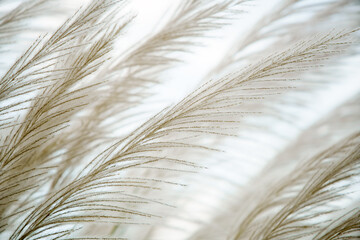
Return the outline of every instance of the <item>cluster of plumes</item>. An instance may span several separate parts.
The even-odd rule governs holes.
[[[199,79],[199,86],[175,104],[170,105],[149,118],[143,118],[138,109],[151,103],[147,100],[165,80],[163,73],[177,68],[182,60],[177,53],[195,54],[192,46],[223,27],[231,28],[240,16],[248,14],[244,9],[257,7],[256,1],[234,0],[215,1],[181,0],[172,15],[157,29],[125,51],[113,54],[115,44],[124,39],[136,16],[126,12],[126,0],[94,0],[81,8],[53,33],[39,36],[0,77],[0,239],[195,239],[358,239],[360,235],[359,179],[360,175],[360,86],[355,84],[345,100],[329,111],[318,115],[311,124],[302,125],[301,111],[315,103],[314,92],[328,88],[328,84],[341,82],[342,72],[335,73],[330,69],[340,69],[357,57],[358,28],[360,3],[355,0],[326,0],[322,1],[294,0],[279,1],[274,9],[264,13],[248,32],[242,32],[231,47],[203,79]],[[5,51],[14,47],[28,20],[40,14],[45,16],[56,8],[57,0],[30,0],[0,14],[0,50]],[[282,147],[274,147],[272,156],[261,156],[260,152],[270,145],[263,139],[268,136],[282,140]],[[127,126],[134,118],[136,127],[127,131]],[[229,149],[241,154],[230,156],[224,152]],[[275,128],[281,124],[288,126],[284,131]],[[300,17],[290,18],[302,13],[308,13]],[[6,59],[1,57],[0,62],[5,63]]]

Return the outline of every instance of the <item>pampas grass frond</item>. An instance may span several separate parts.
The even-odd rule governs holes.
[[[334,201],[338,201],[344,194],[344,190],[350,187],[353,182],[348,180],[356,176],[356,173],[359,168],[359,145],[358,141],[359,135],[356,135],[341,141],[327,150],[316,155],[301,165],[300,172],[298,167],[291,172],[272,187],[268,188],[269,192],[263,186],[262,196],[257,195],[256,198],[261,201],[255,205],[253,210],[248,214],[240,213],[243,219],[237,228],[236,233],[232,238],[235,239],[298,239],[307,238],[321,229],[323,224],[321,217],[327,214],[331,214],[338,209],[330,205]],[[278,212],[270,210],[280,208]],[[257,221],[262,222],[261,226],[258,225]],[[269,217],[267,214],[275,214]],[[251,230],[249,234],[245,233],[249,230]],[[319,223],[317,219],[321,218]],[[271,185],[267,182],[267,186]],[[256,220],[259,216],[260,220]]]
[[[89,0],[53,32],[41,35],[16,59],[0,78],[0,239],[9,239],[288,239],[355,239],[360,236],[359,217],[359,91],[359,85],[351,79],[358,56],[358,14],[360,6],[356,1],[336,1],[278,0],[275,8],[256,16],[264,1],[214,1],[191,0],[180,1],[159,20],[151,32],[136,40],[131,37],[131,30],[139,25],[141,14],[134,11],[135,1],[117,0]],[[57,9],[57,0],[19,1],[15,7],[7,2],[0,3],[7,8],[0,15],[0,49],[6,49],[26,31],[26,23],[39,15],[47,17]],[[168,86],[174,72],[182,85],[190,83],[183,71],[197,64],[190,72],[203,67],[204,73],[197,81],[198,86],[178,100],[171,99],[160,108],[152,107],[154,97],[162,95],[161,86]],[[346,94],[331,101],[321,101],[320,91],[331,93],[332,84],[345,87]],[[219,57],[211,53],[213,42],[224,47],[221,35],[234,41]],[[191,58],[202,54],[200,49],[205,49],[211,64],[203,60],[187,63]],[[327,109],[307,118],[303,110],[311,110],[312,105]],[[0,62],[8,61],[4,50]],[[62,15],[71,10],[62,5]],[[169,96],[182,90],[173,90]]]

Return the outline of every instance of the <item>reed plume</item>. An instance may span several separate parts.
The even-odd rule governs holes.
[[[0,68],[2,73],[0,84],[0,235],[1,239],[224,239],[354,239],[360,238],[359,218],[360,122],[359,100],[360,88],[357,77],[360,4],[354,0],[326,0],[319,2],[304,0],[267,1],[263,1],[229,0],[219,1],[187,0],[168,3],[166,11],[155,25],[138,21],[147,1],[111,0],[78,1],[84,5],[78,9],[64,6],[56,8],[61,1],[51,0],[0,1],[4,11],[0,11]],[[69,17],[55,29],[32,28],[30,23],[38,18],[49,16],[55,12]],[[39,34],[36,39],[22,37],[27,32]],[[158,103],[159,95],[171,103]],[[192,87],[192,91],[180,90],[186,84]],[[25,45],[25,50],[17,55],[19,45]],[[204,55],[212,63],[196,58]],[[223,48],[220,53],[214,54],[216,48]],[[131,35],[134,28],[137,39]],[[170,95],[181,94],[179,99]]]

